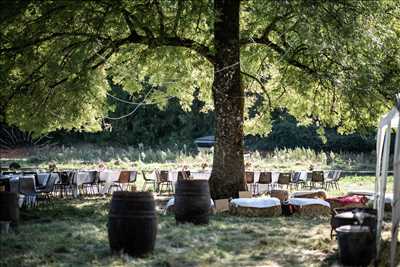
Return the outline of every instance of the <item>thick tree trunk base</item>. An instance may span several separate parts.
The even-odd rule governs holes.
[[[216,118],[216,142],[214,148],[213,168],[209,183],[212,198],[215,199],[237,197],[239,191],[245,190],[246,186],[244,179],[243,136],[244,102],[244,96],[240,78],[240,54],[239,31],[239,22],[240,0],[219,0],[214,2],[214,6],[216,17],[214,25],[215,37],[215,50],[216,50],[214,70],[213,96]]]

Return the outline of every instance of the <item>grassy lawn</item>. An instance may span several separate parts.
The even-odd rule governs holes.
[[[159,220],[157,241],[154,253],[143,259],[134,259],[124,255],[112,255],[109,249],[106,225],[110,198],[89,198],[73,200],[56,200],[53,205],[23,211],[19,233],[0,236],[0,266],[189,266],[329,266],[337,262],[337,248],[336,241],[330,239],[330,229],[329,218],[280,217],[274,218],[250,218],[225,215],[213,215],[208,226],[176,225],[173,216],[160,215]],[[384,235],[388,234],[388,227]]]
[[[328,191],[328,195],[340,196],[345,194],[349,191],[362,190],[370,191],[374,191],[375,181],[375,177],[373,176],[348,176],[341,178],[339,183],[340,185],[340,190],[336,190]],[[387,183],[387,193],[392,193],[393,191],[393,176],[388,176]]]

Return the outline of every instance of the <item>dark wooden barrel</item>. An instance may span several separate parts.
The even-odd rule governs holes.
[[[337,228],[336,230],[339,248],[340,260],[344,265],[359,266],[368,266],[371,261],[375,257],[376,253],[376,240],[375,235],[368,226],[349,225],[345,225]]]
[[[208,181],[206,180],[180,180],[182,181],[177,181],[175,193],[175,218],[177,223],[208,224],[209,220],[210,195]]]
[[[0,221],[11,221],[11,225],[12,227],[16,227],[18,225],[19,221],[19,213],[18,198],[18,194],[14,192],[0,192]]]
[[[332,238],[332,232],[337,228],[344,225],[357,225],[368,226],[373,233],[376,233],[377,225],[377,221],[376,210],[368,208],[355,208],[351,209],[342,209],[343,212],[339,213],[331,217],[331,228],[332,226],[331,234]],[[340,212],[340,209],[335,209],[335,212]]]
[[[148,192],[127,192],[119,191],[113,193],[109,211],[108,232],[110,247],[112,252],[119,252],[121,251],[135,257],[141,257],[153,251],[155,244],[157,229],[157,218],[155,208],[155,202],[152,193]]]

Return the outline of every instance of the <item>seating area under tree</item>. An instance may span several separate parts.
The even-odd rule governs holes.
[[[151,191],[161,195],[174,195],[175,181],[183,179],[208,179],[210,175],[210,170],[185,171],[175,170],[160,170],[148,171],[126,170],[60,170],[54,171],[20,170],[9,170],[5,169],[0,175],[0,188],[4,191],[14,192],[20,194],[21,198],[21,205],[31,206],[33,203],[48,202],[53,198],[72,198],[88,196],[111,194],[115,191]],[[340,190],[339,182],[341,170],[334,170],[332,171],[304,171],[290,172],[246,171],[245,176],[247,184],[248,190],[255,196],[269,193],[272,189],[286,189],[291,191],[298,190],[314,190],[318,189],[327,190],[331,189]],[[138,175],[142,177],[143,182],[138,189],[136,183]]]
[[[400,96],[398,89],[400,67],[400,4],[396,1],[321,1],[161,0],[89,1],[0,1],[0,266],[335,266],[395,266],[399,263],[398,228],[400,221]],[[279,150],[298,149],[294,158],[279,155]],[[392,128],[396,130],[393,163],[391,157]],[[349,153],[355,153],[360,164],[355,168]],[[84,150],[87,143],[104,148]],[[369,162],[361,153],[369,153]]]
[[[162,222],[167,223],[171,210],[166,201],[174,198],[177,181],[194,180],[207,180],[210,175],[210,170],[204,169],[197,169],[180,166],[174,169],[157,169],[144,171],[132,170],[55,170],[51,171],[19,170],[3,170],[0,180],[0,190],[19,190],[21,208],[21,212],[28,215],[37,213],[50,212],[54,209],[60,209],[60,205],[75,206],[77,201],[92,205],[93,201],[109,201],[109,197],[113,192],[124,191],[153,191]],[[230,201],[226,200],[228,207],[224,209],[224,200],[215,201],[214,212],[219,216],[232,216],[241,220],[250,217],[261,218],[266,216],[272,218],[287,218],[288,222],[311,218],[319,220],[321,231],[328,233],[329,241],[326,246],[335,246],[335,236],[331,237],[334,230],[327,225],[327,220],[336,214],[340,214],[339,208],[348,207],[367,207],[368,201],[367,196],[357,195],[352,193],[347,196],[340,196],[349,185],[341,170],[313,171],[275,171],[247,170],[244,177],[247,183],[248,194],[240,193],[241,198]],[[259,201],[265,201],[265,199],[276,199],[278,204],[268,205],[256,211],[247,205],[265,205]],[[328,262],[335,261],[334,253],[332,258],[323,259]],[[164,220],[162,216],[167,216]]]

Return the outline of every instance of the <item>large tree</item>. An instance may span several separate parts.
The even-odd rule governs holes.
[[[184,108],[189,108],[195,88],[200,88],[199,98],[206,102],[206,109],[214,109],[216,116],[216,140],[213,169],[210,181],[213,198],[236,196],[239,190],[244,189],[243,130],[255,134],[267,134],[270,129],[270,112],[277,107],[284,107],[303,123],[317,122],[321,125],[336,126],[343,132],[350,132],[374,125],[378,117],[391,105],[393,96],[397,90],[399,66],[399,9],[393,1],[339,1],[191,0],[126,0],[72,1],[1,1],[0,12],[0,119],[19,128],[31,130],[39,134],[57,129],[100,130],[102,121],[109,109],[105,101],[109,90],[107,78],[132,93],[137,93],[142,89],[141,82],[146,77],[159,89],[144,93],[142,102],[157,101],[163,108],[169,96],[177,96]]]

